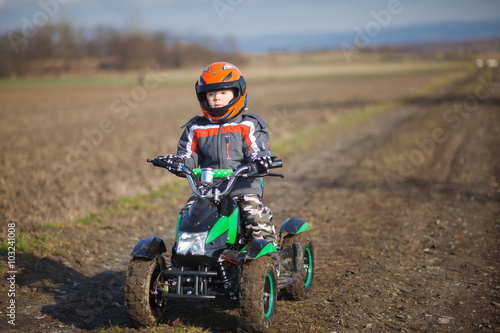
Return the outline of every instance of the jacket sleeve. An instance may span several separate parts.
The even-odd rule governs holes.
[[[190,126],[186,126],[182,135],[179,141],[177,149],[177,155],[185,157],[185,164],[188,168],[193,169],[199,166],[199,157],[198,150],[195,143],[194,132],[190,130]]]
[[[268,125],[264,122],[260,116],[253,114],[246,114],[250,117],[247,118],[252,121],[254,129],[250,131],[248,141],[249,144],[245,145],[244,151],[247,161],[247,162],[251,162],[260,157],[265,156],[272,156],[270,145],[270,141],[269,134],[266,128]]]

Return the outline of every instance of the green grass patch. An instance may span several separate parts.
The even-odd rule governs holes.
[[[495,69],[491,68],[483,68],[479,73],[478,71],[476,78],[473,80],[462,86],[457,92],[458,95],[471,96],[475,96],[476,92],[476,89],[479,87],[484,86],[484,82],[489,82],[491,78],[495,71]],[[481,81],[478,79],[482,78]]]
[[[470,66],[459,71],[451,73],[443,78],[436,80],[423,87],[414,97],[419,96],[426,96],[435,92],[440,89],[444,87],[452,84],[461,80],[475,70],[475,66]]]
[[[16,232],[16,235],[13,241],[8,239],[0,241],[0,257],[2,257],[0,264],[0,274],[4,274],[9,270],[13,269],[8,267],[8,262],[13,261],[16,269],[21,268],[23,262],[21,258],[23,254],[42,254],[43,249],[43,255],[49,255],[58,254],[62,251],[60,239],[56,236],[48,235],[30,234],[22,232]],[[14,256],[14,260],[9,259],[10,256]]]
[[[397,101],[387,101],[365,108],[358,112],[352,113],[326,125],[309,128],[298,132],[293,136],[273,144],[273,151],[279,156],[283,158],[295,154],[295,153],[305,151],[325,138],[325,130],[328,132],[353,125],[361,123],[368,120],[377,115],[387,111],[393,108],[399,104]]]
[[[25,252],[33,252],[41,247],[47,248],[51,247],[55,247],[60,243],[56,236],[42,235],[38,235],[30,234],[22,232],[17,232],[15,237],[14,242],[10,243],[7,239],[0,242],[0,256],[7,256],[14,248],[14,252],[17,254]]]
[[[89,226],[93,224],[100,223],[104,223],[104,218],[106,214],[106,210],[102,212],[95,212],[76,220],[71,223],[70,222],[70,226]]]
[[[281,140],[277,142],[273,143],[272,147],[273,153],[277,154],[281,158],[293,155],[293,154],[307,149],[312,146],[313,143],[319,141],[322,136],[320,129],[317,127],[313,128],[310,128],[297,132],[291,137]]]
[[[335,122],[329,124],[329,128],[333,129],[337,129],[343,127],[361,123],[370,119],[375,116],[393,108],[401,104],[396,101],[387,101],[365,108],[359,112],[353,113],[346,116]]]

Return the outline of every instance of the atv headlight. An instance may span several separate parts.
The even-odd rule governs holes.
[[[208,234],[208,232],[196,233],[180,232],[177,246],[176,250],[177,254],[184,255],[188,254],[189,252],[193,255],[205,255],[205,245]]]

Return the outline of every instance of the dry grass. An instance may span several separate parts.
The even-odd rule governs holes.
[[[0,89],[0,168],[0,220],[18,222],[21,230],[30,231],[42,224],[66,224],[88,214],[105,208],[114,198],[149,192],[174,179],[170,174],[147,164],[146,158],[174,152],[181,132],[179,127],[200,111],[194,93],[194,84],[201,69],[197,68],[155,74],[147,78],[145,89],[129,78],[115,81],[92,81],[88,86],[78,82],[73,84],[13,85]],[[336,56],[325,62],[325,54],[317,58],[310,55],[301,57],[259,57],[242,69],[249,87],[249,111],[260,114],[269,124],[272,141],[277,142],[318,123],[329,123],[371,105],[411,95],[434,80],[440,79],[460,70],[462,65],[455,63],[437,67],[437,62],[372,62],[368,59],[358,63],[348,65]]]

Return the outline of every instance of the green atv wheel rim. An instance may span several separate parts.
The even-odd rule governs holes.
[[[306,261],[304,264],[304,266],[307,272],[306,277],[307,277],[305,282],[304,285],[306,287],[310,285],[312,281],[312,274],[313,270],[311,269],[312,261],[312,256],[310,248],[308,248],[310,247],[306,248],[306,258],[305,256]]]
[[[266,274],[266,279],[264,289],[264,309],[266,312],[265,317],[268,318],[272,315],[273,303],[274,297],[274,290],[272,277],[270,273]]]

